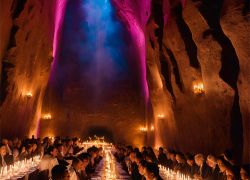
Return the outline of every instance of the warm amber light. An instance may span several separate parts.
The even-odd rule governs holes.
[[[197,83],[196,82],[193,86],[193,90],[195,94],[201,94],[205,92],[204,88],[204,84],[201,82]]]
[[[147,131],[147,127],[141,127],[138,129],[142,132],[146,132]]]
[[[151,131],[154,131],[154,127],[155,126],[151,125]]]
[[[30,92],[27,92],[25,95],[26,97],[30,98],[34,95]]]
[[[52,118],[51,114],[49,113],[45,114],[41,117],[44,119],[47,119],[48,120]]]
[[[157,117],[160,118],[164,118],[164,114],[158,114]]]

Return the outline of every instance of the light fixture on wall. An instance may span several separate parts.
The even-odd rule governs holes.
[[[47,114],[42,115],[42,119],[48,120],[52,119],[52,115],[49,113],[45,113]]]
[[[154,126],[152,124],[150,129],[152,130],[150,131],[154,131]]]
[[[196,94],[203,94],[205,91],[203,82],[194,82],[193,85],[193,92]]]
[[[25,97],[31,98],[33,96],[32,92],[29,91],[25,93],[24,96],[27,96]]]
[[[147,130],[147,127],[141,127],[139,128],[140,132],[147,132],[148,128]]]
[[[160,119],[164,118],[165,117],[164,114],[159,114],[156,116]]]

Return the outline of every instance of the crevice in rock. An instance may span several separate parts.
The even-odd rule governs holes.
[[[200,69],[200,64],[197,57],[197,47],[192,37],[192,34],[188,26],[185,22],[183,18],[182,11],[182,6],[180,5],[175,8],[176,18],[176,22],[182,38],[184,42],[186,51],[188,55],[190,63],[191,66],[197,69]]]
[[[6,61],[3,61],[2,64],[1,78],[0,89],[1,93],[0,91],[0,105],[2,105],[2,104],[6,98],[8,93],[8,88],[9,84],[8,79],[8,73],[11,68],[14,68],[14,65]]]
[[[239,62],[234,48],[231,42],[225,34],[224,34],[222,29],[220,25],[220,16],[222,8],[223,2],[223,0],[213,0],[209,1],[203,1],[203,2],[199,8],[200,11],[203,16],[206,20],[211,29],[211,32],[216,41],[219,43],[222,48],[222,52],[221,62],[222,64],[221,69],[219,74],[222,79],[234,89],[238,88],[237,87],[237,82],[239,70]],[[212,14],[210,13],[213,12]]]
[[[158,37],[159,49],[161,52],[162,50],[162,45],[164,28],[164,24],[163,9],[163,1],[161,0],[152,0],[151,5],[151,14],[153,17],[155,22],[158,26],[158,27],[155,31],[155,36]]]
[[[13,25],[10,33],[10,37],[8,46],[7,50],[13,47],[16,47],[16,41],[15,36],[19,28],[18,26],[14,25]]]
[[[221,13],[223,4],[223,0],[213,0],[209,1],[203,1],[199,8],[199,10],[203,16],[206,20],[212,31],[212,34],[215,40],[219,43],[222,48],[221,57],[221,69],[219,74],[223,81],[224,81],[235,90],[235,95],[233,105],[231,111],[231,134],[232,150],[238,161],[241,161],[241,157],[243,149],[243,137],[242,130],[243,132],[242,123],[242,116],[240,110],[239,100],[239,96],[237,86],[237,82],[240,68],[239,64],[239,60],[236,53],[234,48],[230,40],[224,33],[221,27],[220,22]]]
[[[12,13],[12,18],[14,19],[18,17],[23,10],[26,2],[28,1],[26,0],[14,0],[11,7]]]
[[[168,48],[164,46],[166,51],[168,55],[170,60],[173,67],[173,71],[175,76],[175,81],[177,85],[181,92],[183,92],[183,84],[181,79],[180,72],[178,66],[177,61],[172,51]]]
[[[172,96],[175,101],[175,96],[173,90],[173,88],[171,82],[171,68],[169,67],[170,65],[168,63],[166,58],[163,53],[160,53],[160,59],[161,69],[161,73],[163,76],[165,80],[165,83],[166,87]]]
[[[243,5],[242,15],[245,16],[249,14],[250,8],[250,1],[248,0],[244,0],[244,7]]]
[[[240,109],[239,100],[238,90],[236,88],[233,104],[231,111],[231,125],[230,132],[232,144],[232,150],[234,157],[235,155],[234,159],[237,159],[239,164],[240,164],[242,160],[243,150],[243,130],[242,117]]]

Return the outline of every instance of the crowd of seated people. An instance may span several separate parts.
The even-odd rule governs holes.
[[[12,140],[3,139],[0,145],[0,169],[5,166],[8,166],[19,160],[29,159],[33,157],[38,155],[42,158],[38,168],[37,176],[34,177],[34,179],[39,179],[44,180],[48,179],[59,180],[81,180],[90,179],[91,175],[95,172],[95,168],[102,158],[100,153],[103,149],[92,146],[86,150],[79,146],[79,138],[72,138],[74,139],[67,138],[63,139],[58,137],[56,137],[52,143],[52,138],[36,139],[33,137],[32,139],[28,139],[20,140],[16,138]]]
[[[219,180],[236,180],[240,179],[245,180],[249,180],[250,174],[250,168],[249,164],[241,166],[237,166],[232,159],[229,151],[227,151],[223,154],[217,157],[211,155],[205,156],[202,154],[190,155],[192,154],[185,154],[175,151],[165,150],[160,146],[159,150],[155,153],[151,147],[143,147],[141,151],[137,148],[133,148],[130,146],[125,147],[123,146],[117,146],[115,155],[118,161],[122,164],[124,168],[131,176],[133,180],[158,180],[163,179],[160,177],[158,165],[159,164],[174,171],[174,172],[178,172],[188,176],[194,179]]]
[[[171,150],[165,150],[161,148],[156,152],[150,147],[144,147],[141,149],[130,146],[115,146],[115,156],[117,160],[130,175],[133,180],[161,180],[158,164],[162,165],[172,170],[189,176],[195,179],[222,180],[226,179],[235,180],[241,179],[244,180],[249,180],[250,172],[250,165],[236,166],[229,151],[219,156],[198,154],[194,155],[189,154],[185,154]],[[2,139],[0,145],[0,168],[6,166],[10,165],[17,161],[31,158],[38,155],[42,158],[38,169],[38,173],[36,179],[71,180],[81,180],[90,179],[97,165],[102,159],[101,153],[103,149],[92,146],[85,151],[79,144],[79,138],[64,138],[56,137],[52,142],[52,138],[44,138],[43,140],[32,137],[31,140],[27,138],[23,140],[16,138],[12,140]]]

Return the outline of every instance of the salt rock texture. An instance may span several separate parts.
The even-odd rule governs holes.
[[[249,58],[250,54],[249,35],[249,10],[247,1],[236,1],[232,0],[218,1],[193,0],[183,1],[155,0],[112,0],[117,10],[117,15],[127,28],[134,40],[134,45],[139,55],[140,64],[141,84],[144,88],[144,92],[147,115],[145,122],[148,127],[148,133],[144,136],[148,144],[158,146],[162,145],[185,152],[221,153],[226,149],[232,149],[234,156],[238,162],[250,163],[250,135],[249,131],[250,123],[250,98],[249,94],[250,90]],[[54,20],[53,12],[55,7],[52,1],[46,0],[42,1],[30,0],[24,1],[24,8],[17,9],[16,3],[21,1],[0,1],[0,33],[1,43],[0,47],[1,99],[0,114],[1,126],[0,137],[24,136],[33,133],[42,108],[42,104],[49,75],[52,58],[52,52]],[[124,129],[125,123],[118,123],[116,129],[122,129],[115,138],[127,139],[125,134],[129,134],[129,142],[132,143],[133,136],[143,142],[143,134],[130,134]],[[41,130],[44,134],[52,132],[60,121],[66,121],[64,116],[56,122],[42,122]],[[204,93],[196,95],[193,91],[193,85],[198,82],[204,83]],[[79,135],[72,132],[67,132],[68,128],[60,127],[58,134]],[[31,90],[34,97],[28,98],[22,94]],[[68,97],[74,97],[74,89],[68,90]],[[138,126],[145,121],[135,120],[134,126]],[[79,122],[73,121],[74,125],[80,128],[76,131],[81,131]],[[98,120],[93,116],[90,122]],[[133,121],[129,121],[131,128],[133,128]],[[70,117],[74,119],[79,117]]]
[[[221,19],[221,24],[223,31],[232,43],[238,56],[240,69],[239,73],[239,77],[237,82],[237,86],[239,95],[239,101],[243,124],[243,138],[244,142],[243,153],[243,162],[249,162],[250,156],[249,150],[250,150],[250,102],[249,90],[250,88],[250,70],[249,72],[250,66],[249,62],[250,52],[250,39],[249,35],[250,29],[250,23],[249,6],[249,2],[245,4],[233,1],[224,1],[224,13]]]
[[[45,1],[30,0],[24,1],[11,1],[1,1],[1,16],[1,63],[2,67],[1,76],[1,98],[0,117],[1,127],[0,136],[10,137],[17,136],[21,137],[29,134],[31,127],[35,126],[35,119],[39,118],[39,109],[41,109],[42,101],[47,83],[52,59],[52,46],[53,18],[54,5],[49,0]],[[31,98],[25,95],[30,92],[34,96]]]

